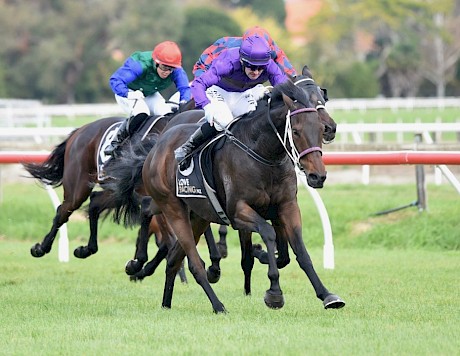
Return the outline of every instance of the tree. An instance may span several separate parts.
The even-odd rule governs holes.
[[[193,66],[196,62],[203,51],[218,39],[225,36],[242,36],[242,30],[235,21],[224,13],[211,8],[197,7],[191,7],[186,10],[184,30],[181,38],[179,42],[183,55],[183,66],[187,73],[190,79],[193,78],[192,73]]]
[[[422,64],[423,77],[427,79],[436,86],[436,95],[439,97],[444,97],[447,83],[454,80],[460,57],[460,1],[449,2],[443,6],[437,5],[436,12],[433,16],[434,30],[433,32],[424,31],[426,35],[422,36],[421,46],[424,60]]]
[[[403,95],[413,95],[417,94],[424,77],[430,76],[431,80],[446,78],[446,73],[451,75],[459,56],[456,50],[452,51],[453,55],[449,62],[445,62],[443,66],[449,66],[450,72],[446,69],[443,73],[430,74],[435,68],[439,69],[440,61],[438,56],[437,63],[429,61],[429,54],[441,53],[433,50],[435,41],[429,39],[441,33],[445,35],[448,30],[446,26],[442,25],[442,32],[437,29],[432,19],[437,12],[453,14],[452,7],[454,0],[443,0],[432,2],[416,0],[381,1],[365,0],[361,1],[345,0],[331,0],[325,2],[319,14],[308,23],[307,33],[310,39],[309,49],[315,48],[314,52],[309,54],[316,56],[314,60],[323,68],[334,71],[332,63],[342,62],[367,61],[371,60],[379,63],[375,75],[381,80],[381,92],[386,96]],[[363,32],[374,38],[373,46],[362,49],[359,40]],[[458,30],[458,18],[450,23]],[[328,76],[334,75],[328,72]],[[427,43],[424,48],[423,42]]]
[[[275,19],[279,26],[283,27],[285,26],[286,14],[285,5],[283,0],[233,0],[232,2],[234,6],[243,7],[250,7],[255,14],[260,18],[265,18],[269,17]]]

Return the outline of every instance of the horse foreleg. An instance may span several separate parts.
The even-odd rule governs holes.
[[[111,196],[110,192],[106,191],[98,191],[96,192],[92,192],[90,196],[90,201],[88,209],[88,214],[90,229],[90,235],[88,243],[85,247],[84,245],[77,247],[74,251],[74,255],[75,257],[84,259],[98,252],[98,244],[97,240],[98,232],[98,221],[101,213],[105,210],[115,206],[115,205],[110,198]]]
[[[310,257],[303,242],[302,235],[300,212],[297,204],[293,204],[280,212],[280,220],[284,227],[283,232],[288,240],[291,247],[297,259],[298,264],[308,277],[315,291],[317,297],[322,301],[325,308],[342,308],[346,303],[338,296],[329,292],[321,281],[314,268]]]
[[[65,198],[62,203],[56,210],[56,214],[53,220],[51,229],[45,237],[41,243],[36,243],[31,249],[31,253],[33,257],[41,257],[50,252],[54,241],[58,231],[61,226],[67,222],[70,216],[74,210],[78,209],[81,205],[83,201],[79,201],[76,203],[69,203]],[[82,200],[84,201],[87,196]]]
[[[205,230],[204,235],[207,243],[208,249],[210,255],[211,265],[207,271],[207,278],[210,283],[216,283],[219,281],[221,274],[220,264],[221,256],[215,241],[212,233],[211,226],[210,226]]]
[[[218,230],[219,236],[219,240],[217,243],[217,247],[221,256],[221,258],[226,258],[228,255],[228,249],[226,239],[228,230],[226,225],[220,225],[219,229]]]
[[[61,214],[62,208],[62,203],[56,210],[56,214],[53,220],[51,229],[45,237],[41,243],[37,243],[33,246],[31,248],[30,252],[33,257],[41,257],[50,252],[51,248],[56,236],[59,229],[64,223],[68,221],[68,217],[71,214]]]
[[[149,197],[143,197],[141,204],[141,226],[139,230],[138,235],[136,242],[136,249],[134,259],[128,261],[125,266],[125,270],[126,274],[130,275],[134,275],[140,271],[144,265],[148,260],[148,244],[150,237],[149,227],[153,216],[152,212],[150,208],[151,198]]]
[[[254,263],[254,256],[252,252],[252,236],[251,232],[244,232],[241,230],[238,231],[239,235],[241,252],[241,267],[243,271],[244,275],[244,289],[245,295],[251,295],[251,279],[252,271]]]

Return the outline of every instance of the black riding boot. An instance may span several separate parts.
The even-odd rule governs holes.
[[[185,159],[189,155],[202,144],[215,135],[218,131],[212,126],[206,122],[192,134],[188,140],[182,145],[174,151],[176,161],[180,164],[181,171],[185,169],[190,165],[190,159]]]
[[[104,153],[106,155],[110,156],[115,157],[115,152],[120,144],[129,136],[128,127],[129,118],[123,121],[117,132],[109,145],[105,148]]]
[[[111,143],[104,151],[105,154],[114,157],[116,156],[116,152],[119,146],[123,141],[129,137],[131,137],[148,117],[147,113],[141,113],[127,119],[123,122]]]

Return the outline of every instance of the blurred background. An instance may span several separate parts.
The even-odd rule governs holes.
[[[150,51],[157,43],[166,40],[177,41],[183,53],[183,66],[190,78],[193,65],[204,49],[223,36],[241,36],[248,27],[258,25],[267,29],[277,44],[285,51],[298,71],[306,63],[312,70],[316,81],[328,89],[330,98],[421,97],[460,96],[460,0],[272,0],[139,0],[135,1],[115,0],[0,0],[0,98],[36,99],[48,104],[97,103],[114,101],[108,82],[111,73],[135,50]]]

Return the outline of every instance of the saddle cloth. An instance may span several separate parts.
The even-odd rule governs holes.
[[[97,177],[100,182],[108,178],[104,171],[104,167],[107,162],[113,157],[105,154],[104,151],[107,146],[109,146],[123,121],[121,121],[113,124],[106,129],[102,136],[98,148],[97,153]],[[153,119],[151,116],[149,120],[146,120],[135,134],[135,136],[141,136],[141,140],[143,140],[162,116]]]
[[[193,154],[189,167],[181,172],[179,166],[176,172],[176,196],[182,198],[197,198],[208,199],[215,212],[220,224],[230,225],[229,219],[220,204],[216,196],[215,186],[212,174],[212,161],[213,151],[222,146],[225,140],[225,134],[220,134],[214,138],[201,149]]]

